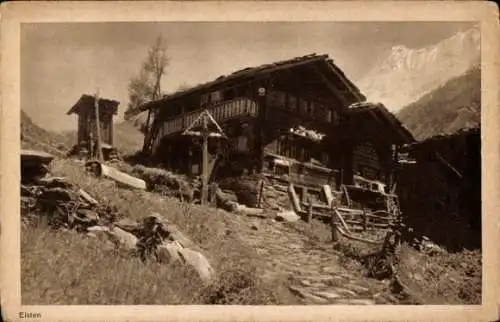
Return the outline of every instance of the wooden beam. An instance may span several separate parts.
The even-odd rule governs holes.
[[[97,89],[94,100],[95,116],[96,136],[96,140],[97,156],[99,160],[99,161],[103,162],[103,156],[101,142],[100,124],[99,111],[99,90]]]
[[[337,96],[346,108],[349,104],[345,98],[344,97],[342,92],[333,84],[327,78],[323,73],[321,70],[319,70],[317,66],[311,66],[320,77],[321,79],[328,88],[330,90]]]

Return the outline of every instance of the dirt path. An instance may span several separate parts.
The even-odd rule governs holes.
[[[389,304],[395,300],[381,294],[387,286],[382,282],[364,277],[349,271],[338,263],[338,253],[333,250],[331,243],[311,243],[306,235],[285,224],[266,219],[250,218],[242,216],[237,216],[239,236],[244,243],[254,248],[260,256],[263,277],[271,279],[279,276],[288,279],[290,283],[290,290],[298,296],[303,304],[349,304],[356,305]]]

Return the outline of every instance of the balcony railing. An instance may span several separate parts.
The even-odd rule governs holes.
[[[257,103],[246,98],[239,98],[234,100],[224,101],[208,108],[209,113],[212,115],[217,122],[222,122],[234,118],[244,116],[256,116],[258,113],[258,107]],[[166,121],[163,126],[163,131],[161,136],[169,135],[175,133],[183,131],[197,119],[203,110],[201,109],[185,114],[183,118],[182,116]]]

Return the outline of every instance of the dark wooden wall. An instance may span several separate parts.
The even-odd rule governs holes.
[[[83,109],[78,116],[78,128],[77,133],[78,143],[81,143],[87,141],[90,135],[90,131],[92,130],[91,123],[92,112],[88,109]],[[113,145],[113,115],[109,113],[103,112],[100,115],[100,133],[102,142],[107,143],[105,144]]]
[[[397,174],[398,178],[398,191],[403,212],[411,226],[419,232],[428,236],[433,240],[454,250],[459,250],[463,247],[474,248],[481,248],[481,143],[480,132],[476,132],[424,142],[416,146],[412,152],[412,157],[416,158],[417,164],[401,166]],[[436,152],[459,172],[462,177],[457,176],[451,169],[438,160]]]

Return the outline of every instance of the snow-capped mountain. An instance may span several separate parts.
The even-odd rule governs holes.
[[[391,111],[396,112],[405,106],[415,101],[452,78],[462,75],[472,68],[478,66],[480,62],[480,35],[479,28],[475,27],[466,31],[457,33],[453,36],[438,43],[424,48],[412,49],[402,46],[394,46],[387,58],[377,65],[358,82],[358,87],[367,97],[369,101],[384,103]]]

